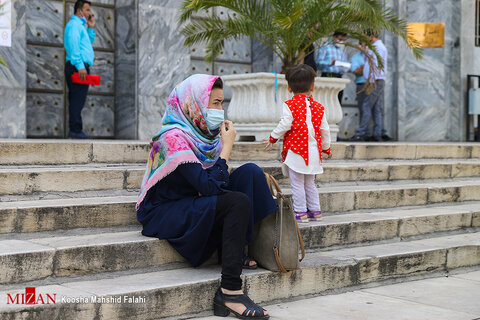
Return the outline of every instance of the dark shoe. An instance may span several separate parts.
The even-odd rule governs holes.
[[[385,134],[386,135],[382,135],[382,137],[381,137],[383,141],[394,141],[392,140],[394,139],[389,136]]]
[[[369,136],[365,138],[365,141],[370,142],[371,141],[375,141],[373,136]]]
[[[356,142],[361,142],[365,141],[365,138],[362,136],[354,136],[353,138],[349,139],[349,141]]]
[[[382,138],[378,137],[379,136],[375,137],[375,136],[371,138],[371,141],[375,142],[379,142],[383,141]]]
[[[264,314],[265,310],[261,307],[254,303],[247,295],[243,294],[232,295],[224,294],[221,290],[221,288],[219,288],[216,293],[214,299],[214,315],[224,317],[228,316],[232,312],[238,319],[253,319],[266,320],[270,318],[270,316]],[[244,305],[246,309],[241,315],[227,307],[225,304],[226,302],[235,303],[240,303]]]
[[[249,257],[248,256],[244,256],[243,261],[242,268],[245,269],[257,269],[258,265],[257,265],[256,261],[255,261]],[[252,261],[256,263],[254,265],[250,265],[250,264]]]
[[[82,131],[78,133],[77,133],[70,131],[69,130],[68,136],[69,138],[76,139],[88,139],[88,136],[84,133]]]

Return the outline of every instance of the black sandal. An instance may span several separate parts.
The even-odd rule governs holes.
[[[243,266],[242,264],[243,269],[257,269],[258,265],[258,263],[249,257],[248,256],[244,256],[243,261]],[[255,262],[255,265],[251,266],[250,263],[251,261]]]
[[[221,288],[219,288],[216,293],[214,299],[214,315],[217,316],[226,317],[232,312],[237,318],[246,320],[251,319],[266,320],[270,318],[270,316],[265,314],[266,310],[254,303],[247,295],[243,294],[238,294],[234,295],[224,294],[221,290]],[[227,302],[236,303],[240,303],[244,305],[246,309],[241,315],[231,309],[224,304]]]

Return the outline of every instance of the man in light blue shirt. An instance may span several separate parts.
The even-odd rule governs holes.
[[[347,34],[342,32],[335,32],[332,37],[330,41],[318,50],[317,61],[318,68],[320,69],[322,77],[330,77],[341,78],[345,71],[340,67],[335,65],[335,61],[347,62],[348,60],[344,51],[343,45],[340,43],[347,39]],[[343,94],[343,90],[339,92],[338,97],[340,104],[342,100]]]
[[[393,140],[385,133],[383,117],[385,76],[387,71],[387,65],[388,53],[386,48],[382,41],[378,38],[378,34],[372,31],[368,35],[380,57],[383,65],[383,69],[379,69],[379,64],[376,56],[372,50],[368,50],[368,54],[372,59],[372,65],[375,66],[375,70],[370,71],[370,66],[366,58],[363,68],[363,76],[371,83],[375,82],[375,89],[369,94],[365,98],[362,105],[361,112],[362,114],[360,124],[355,135],[351,140],[354,141],[364,141],[367,137],[368,124],[373,114],[374,125],[373,136],[373,141],[388,141]]]
[[[351,62],[351,67],[350,71],[355,75],[356,90],[357,106],[359,110],[360,120],[362,116],[362,108],[363,102],[366,96],[366,90],[364,90],[364,86],[366,82],[366,78],[363,75],[363,69],[365,62],[365,55],[361,50],[352,57]],[[360,41],[359,44],[365,51],[366,46],[363,42]]]
[[[83,139],[87,138],[82,129],[82,123],[81,112],[85,103],[89,86],[85,84],[72,83],[72,77],[73,73],[78,72],[81,79],[85,80],[94,61],[94,51],[92,45],[96,35],[94,30],[95,24],[95,20],[90,10],[91,6],[90,1],[82,0],[77,0],[74,6],[74,14],[71,19],[67,24],[65,29],[64,42],[66,53],[66,59],[65,72],[66,80],[69,91],[68,97],[69,105],[69,131],[68,135],[70,138]]]

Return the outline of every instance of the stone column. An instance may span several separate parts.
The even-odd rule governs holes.
[[[0,47],[0,55],[7,63],[9,67],[0,66],[0,138],[26,138],[26,31],[25,26],[26,22],[25,13],[26,11],[25,0],[12,0],[12,47]]]
[[[416,60],[403,41],[397,38],[397,60],[398,92],[397,96],[398,108],[398,137],[400,141],[456,141],[460,139],[460,118],[461,112],[459,71],[460,65],[458,39],[460,35],[460,2],[447,0],[418,0],[414,1],[398,0],[398,14],[409,22],[438,23],[445,22],[445,48],[428,48],[424,50],[424,59]]]
[[[160,128],[162,119],[168,97],[172,89],[190,73],[190,58],[189,49],[183,46],[184,38],[179,32],[179,27],[177,22],[181,1],[171,0],[137,0],[138,19],[137,42],[137,115],[138,133],[137,138],[141,140],[149,140]]]
[[[137,19],[136,0],[117,0],[115,4],[116,16],[116,28],[115,32],[116,40],[116,80],[115,84],[116,88],[115,125],[116,131],[114,136],[118,139],[137,139],[136,87],[136,78],[135,74],[136,64]]]

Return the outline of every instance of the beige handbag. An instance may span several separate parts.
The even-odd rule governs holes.
[[[285,272],[300,268],[299,264],[305,256],[305,250],[301,234],[294,216],[291,212],[283,211],[283,206],[285,198],[275,178],[266,172],[265,175],[266,179],[272,194],[276,199],[279,209],[255,225],[253,235],[253,240],[248,249],[249,256],[256,260],[260,266],[272,271],[280,271]],[[300,260],[298,256],[299,249],[301,249],[302,255]]]

